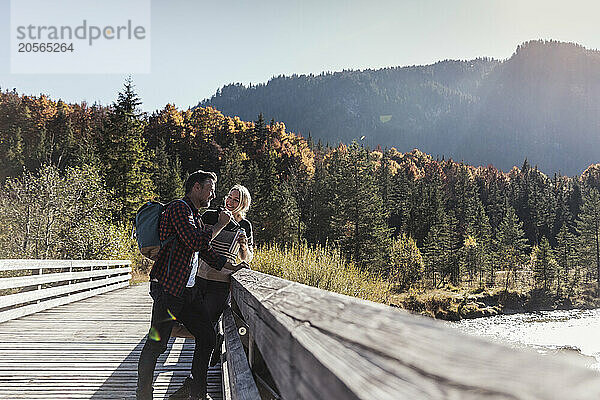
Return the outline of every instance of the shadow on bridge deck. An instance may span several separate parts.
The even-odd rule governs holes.
[[[150,320],[151,304],[147,284],[141,284],[100,295],[94,297],[0,324],[0,351],[4,356],[0,364],[0,398],[57,399],[128,399],[135,398],[138,358],[144,343]],[[179,388],[190,371],[193,352],[193,339],[171,338],[168,349],[158,360],[155,377],[155,399],[165,399]],[[209,391],[214,399],[222,399],[220,369],[214,369],[209,372]]]

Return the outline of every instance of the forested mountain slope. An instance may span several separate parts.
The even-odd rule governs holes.
[[[266,83],[247,87],[240,84],[226,85],[211,98],[200,102],[201,106],[214,106],[225,114],[252,121],[260,112],[269,120],[283,121],[290,130],[330,143],[348,142],[365,136],[364,141],[371,146],[395,147],[402,152],[417,148],[434,155],[450,157],[474,164],[492,164],[504,170],[521,164],[525,157],[549,174],[558,171],[568,175],[579,174],[590,164],[598,161],[600,140],[600,52],[586,49],[576,44],[551,41],[532,41],[520,45],[510,59],[500,61],[484,58],[468,61],[442,61],[432,65],[389,68],[384,69],[275,77]]]

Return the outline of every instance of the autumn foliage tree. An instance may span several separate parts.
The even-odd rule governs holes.
[[[0,244],[15,257],[101,256],[92,249],[103,244],[104,232],[118,231],[144,201],[154,198],[165,201],[182,196],[181,185],[187,174],[199,169],[219,172],[216,203],[220,203],[230,187],[239,182],[250,189],[253,200],[248,216],[254,226],[256,244],[305,242],[338,247],[344,256],[355,261],[360,268],[373,270],[407,287],[412,285],[437,286],[446,284],[496,286],[495,277],[502,274],[504,288],[527,286],[528,259],[542,262],[531,267],[540,271],[536,284],[564,295],[591,281],[600,286],[600,233],[596,209],[600,209],[600,166],[592,165],[580,176],[568,177],[557,174],[551,179],[528,161],[506,173],[492,166],[476,167],[443,158],[435,158],[416,149],[405,152],[392,148],[385,150],[357,144],[323,143],[288,131],[282,122],[266,121],[260,114],[254,122],[227,116],[211,106],[180,109],[171,104],[148,115],[140,111],[141,102],[129,79],[111,106],[69,104],[43,96],[26,96],[13,92],[0,92],[0,182],[4,191],[1,212],[4,226],[0,231]],[[82,215],[71,203],[92,207],[98,218],[89,221],[90,240],[86,243],[67,236],[58,227],[67,226],[75,233],[80,227],[59,218]],[[38,186],[60,194],[60,199],[48,194],[36,196]],[[88,185],[96,197],[74,190]],[[555,263],[546,263],[543,251],[554,256]],[[59,203],[62,214],[50,205]]]

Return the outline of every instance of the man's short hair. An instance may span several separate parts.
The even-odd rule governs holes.
[[[195,183],[199,183],[203,185],[210,180],[217,182],[217,177],[215,173],[208,171],[198,170],[190,174],[185,183],[185,193],[188,194],[190,193]]]

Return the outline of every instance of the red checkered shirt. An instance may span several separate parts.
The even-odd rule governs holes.
[[[175,201],[169,204],[161,216],[159,226],[159,237],[162,242],[175,235],[177,240],[174,240],[162,247],[150,273],[150,278],[158,280],[167,292],[180,298],[185,288],[192,268],[191,263],[194,252],[199,251],[199,257],[212,267],[220,271],[227,259],[215,252],[210,245],[212,237],[212,228],[205,228],[198,211],[189,198],[185,197],[182,201]],[[171,257],[171,263],[169,268],[169,258],[173,245],[173,253]]]

